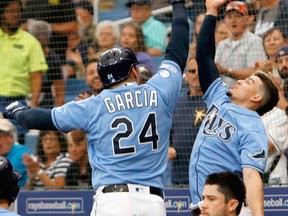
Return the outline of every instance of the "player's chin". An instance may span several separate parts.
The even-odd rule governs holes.
[[[226,92],[226,95],[229,97],[233,96],[232,95],[232,91],[230,90]]]
[[[208,212],[202,211],[201,212],[200,216],[209,216],[210,214]]]

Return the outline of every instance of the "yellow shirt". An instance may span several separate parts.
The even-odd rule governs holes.
[[[46,71],[48,68],[42,48],[38,40],[27,32],[20,29],[13,35],[9,36],[0,29],[0,96],[24,96],[30,94],[30,76],[32,72]]]

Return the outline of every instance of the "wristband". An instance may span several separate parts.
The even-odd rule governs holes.
[[[44,173],[43,169],[39,169],[39,170],[36,175],[39,177],[40,175]]]

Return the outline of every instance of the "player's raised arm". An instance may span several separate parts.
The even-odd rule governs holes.
[[[206,0],[206,6],[207,10],[206,15],[204,20],[197,40],[196,57],[198,68],[199,78],[201,87],[204,94],[208,88],[213,81],[219,77],[219,73],[214,61],[215,53],[215,42],[214,33],[216,25],[216,18],[218,14],[218,8],[229,0]]]
[[[180,67],[183,74],[183,72],[185,67],[189,49],[189,26],[187,18],[187,12],[184,4],[185,0],[172,0],[173,14],[172,28],[170,41],[169,42],[167,46],[166,53],[164,60],[170,60],[176,62]]]

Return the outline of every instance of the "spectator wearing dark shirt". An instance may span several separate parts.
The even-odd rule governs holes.
[[[188,177],[190,156],[196,136],[203,119],[204,119],[206,110],[206,105],[202,98],[203,94],[200,85],[198,77],[198,69],[196,60],[194,56],[193,56],[188,59],[186,68],[185,73],[185,80],[188,85],[188,91],[185,91],[183,95],[180,98],[177,104],[173,114],[173,121],[171,135],[171,142],[177,153],[177,157],[173,160],[172,165],[172,184],[189,184],[189,175]]]
[[[61,70],[61,62],[59,57],[54,50],[49,47],[49,43],[52,33],[52,29],[50,24],[44,21],[40,20],[34,20],[28,22],[28,31],[38,39],[42,46],[46,59],[48,66],[48,70],[45,75],[42,76],[42,89],[41,94],[42,96],[40,102],[40,107],[51,108],[55,106],[60,106],[64,104],[64,83],[63,76]],[[53,96],[52,91],[53,87],[55,92],[55,97]]]
[[[29,19],[43,20],[51,24],[53,33],[51,38],[50,45],[53,50],[59,55],[62,63],[65,64],[65,54],[67,47],[67,37],[71,34],[76,34],[78,31],[75,10],[75,6],[71,0],[60,0],[56,1],[40,0],[28,0],[26,5],[23,11],[23,20],[26,21]]]

